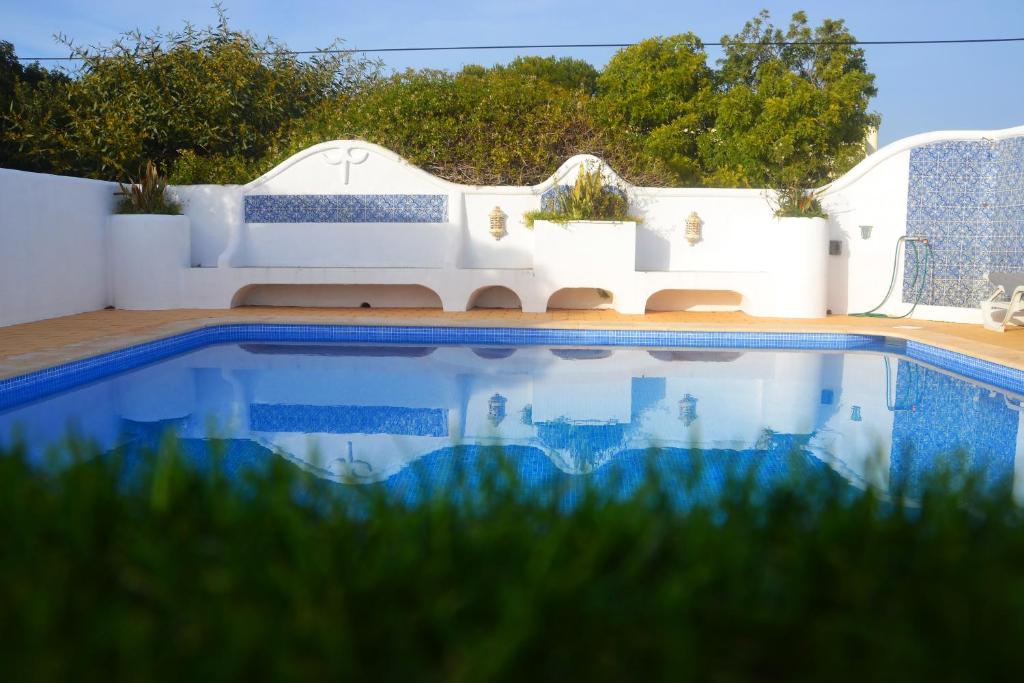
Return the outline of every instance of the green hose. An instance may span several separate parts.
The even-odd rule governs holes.
[[[922,299],[926,283],[930,257],[930,246],[926,240],[923,244],[924,248],[923,263],[919,250],[919,240],[913,240],[909,242],[912,247],[913,274],[910,283],[911,289],[917,288],[915,299],[910,309],[902,315],[894,316],[876,312],[883,307],[893,293],[896,285],[901,244],[905,248],[907,241],[906,236],[901,236],[897,241],[891,278],[888,290],[880,303],[867,312],[850,314],[855,317],[866,317],[896,319],[908,318],[912,314]]]

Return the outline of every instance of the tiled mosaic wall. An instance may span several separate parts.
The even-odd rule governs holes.
[[[919,147],[911,150],[907,222],[907,234],[928,237],[931,245],[931,271],[921,303],[931,305],[977,308],[993,289],[984,276],[991,271],[1024,271],[1024,136],[995,141],[949,141]],[[905,260],[904,301],[915,301],[917,288],[912,286],[911,257],[909,252]]]
[[[440,194],[394,194],[364,195],[354,194],[350,195],[249,195],[244,198],[244,215],[246,223],[445,223],[448,218],[448,196]]]
[[[961,454],[966,457],[966,465],[990,484],[1012,480],[1014,469],[1019,415],[1004,400],[1003,396],[909,361],[899,360],[895,393],[890,408],[894,413],[890,467],[890,479],[893,486],[905,485],[911,494],[917,495],[928,473],[934,474],[938,463],[955,466],[958,451],[970,443],[974,449]]]

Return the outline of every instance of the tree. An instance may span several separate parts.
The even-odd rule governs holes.
[[[771,24],[769,12],[764,11],[735,36],[723,36],[724,57],[718,61],[721,92],[716,102],[715,126],[704,133],[698,143],[704,167],[709,169],[708,182],[724,185],[769,186],[794,192],[831,181],[863,157],[863,143],[868,127],[878,125],[880,117],[868,111],[869,99],[876,94],[873,75],[867,71],[863,50],[851,44],[855,39],[841,20],[826,20],[812,31],[803,12],[794,13],[785,33]]]
[[[509,73],[531,76],[548,83],[568,89],[577,89],[589,94],[594,94],[597,86],[598,71],[593,65],[583,60],[566,57],[561,58],[533,56],[523,56],[516,58],[505,67],[496,67],[497,70],[503,70]]]
[[[107,179],[121,179],[133,175],[146,160],[154,160],[162,168],[172,167],[183,150],[197,158],[208,155],[236,155],[245,160],[264,156],[284,124],[304,114],[329,97],[354,90],[376,75],[377,64],[345,54],[326,54],[304,61],[270,38],[262,40],[230,28],[224,11],[218,7],[218,25],[199,30],[188,23],[181,32],[144,34],[138,31],[125,34],[111,46],[93,50],[65,41],[83,62],[74,79],[59,92],[52,88],[36,88],[8,114],[7,140],[20,147],[27,163],[40,170]]]
[[[663,163],[678,183],[699,184],[703,173],[698,163],[697,140],[713,123],[714,73],[708,66],[702,43],[694,34],[689,33],[663,38],[652,38],[623,49],[615,54],[598,78],[598,97],[595,106],[602,124],[611,131],[617,131],[622,144],[634,146],[644,155]]]
[[[379,82],[353,96],[343,94],[330,100],[295,122],[289,131],[287,145],[265,164],[266,168],[295,152],[314,143],[340,138],[360,138],[385,146],[429,171],[450,180],[474,184],[525,184],[539,182],[555,170],[568,156],[586,150],[594,129],[586,110],[588,95],[577,89],[567,89],[530,75],[499,69],[453,74],[441,71],[408,71]]]
[[[8,115],[15,110],[21,100],[31,96],[32,91],[40,86],[58,88],[67,85],[70,80],[67,75],[59,71],[45,69],[36,62],[26,65],[22,65],[16,54],[13,44],[6,41],[0,41],[0,167],[34,170],[20,163],[18,146],[7,140]]]

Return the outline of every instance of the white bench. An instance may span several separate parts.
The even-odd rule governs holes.
[[[1024,325],[1024,320],[1014,320],[1015,316],[1024,314],[1024,273],[998,272],[989,272],[987,278],[997,288],[988,299],[981,302],[984,327],[994,331],[1003,332],[1007,325]],[[998,300],[1008,293],[1009,297],[1007,301]]]

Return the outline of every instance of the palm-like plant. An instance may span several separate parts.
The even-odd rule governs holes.
[[[123,197],[117,205],[117,212],[121,214],[155,214],[176,215],[182,213],[182,206],[177,200],[168,196],[167,191],[168,184],[165,177],[160,176],[156,164],[151,160],[146,162],[145,168],[140,175],[140,179],[127,185],[119,183],[120,190],[116,194]]]

